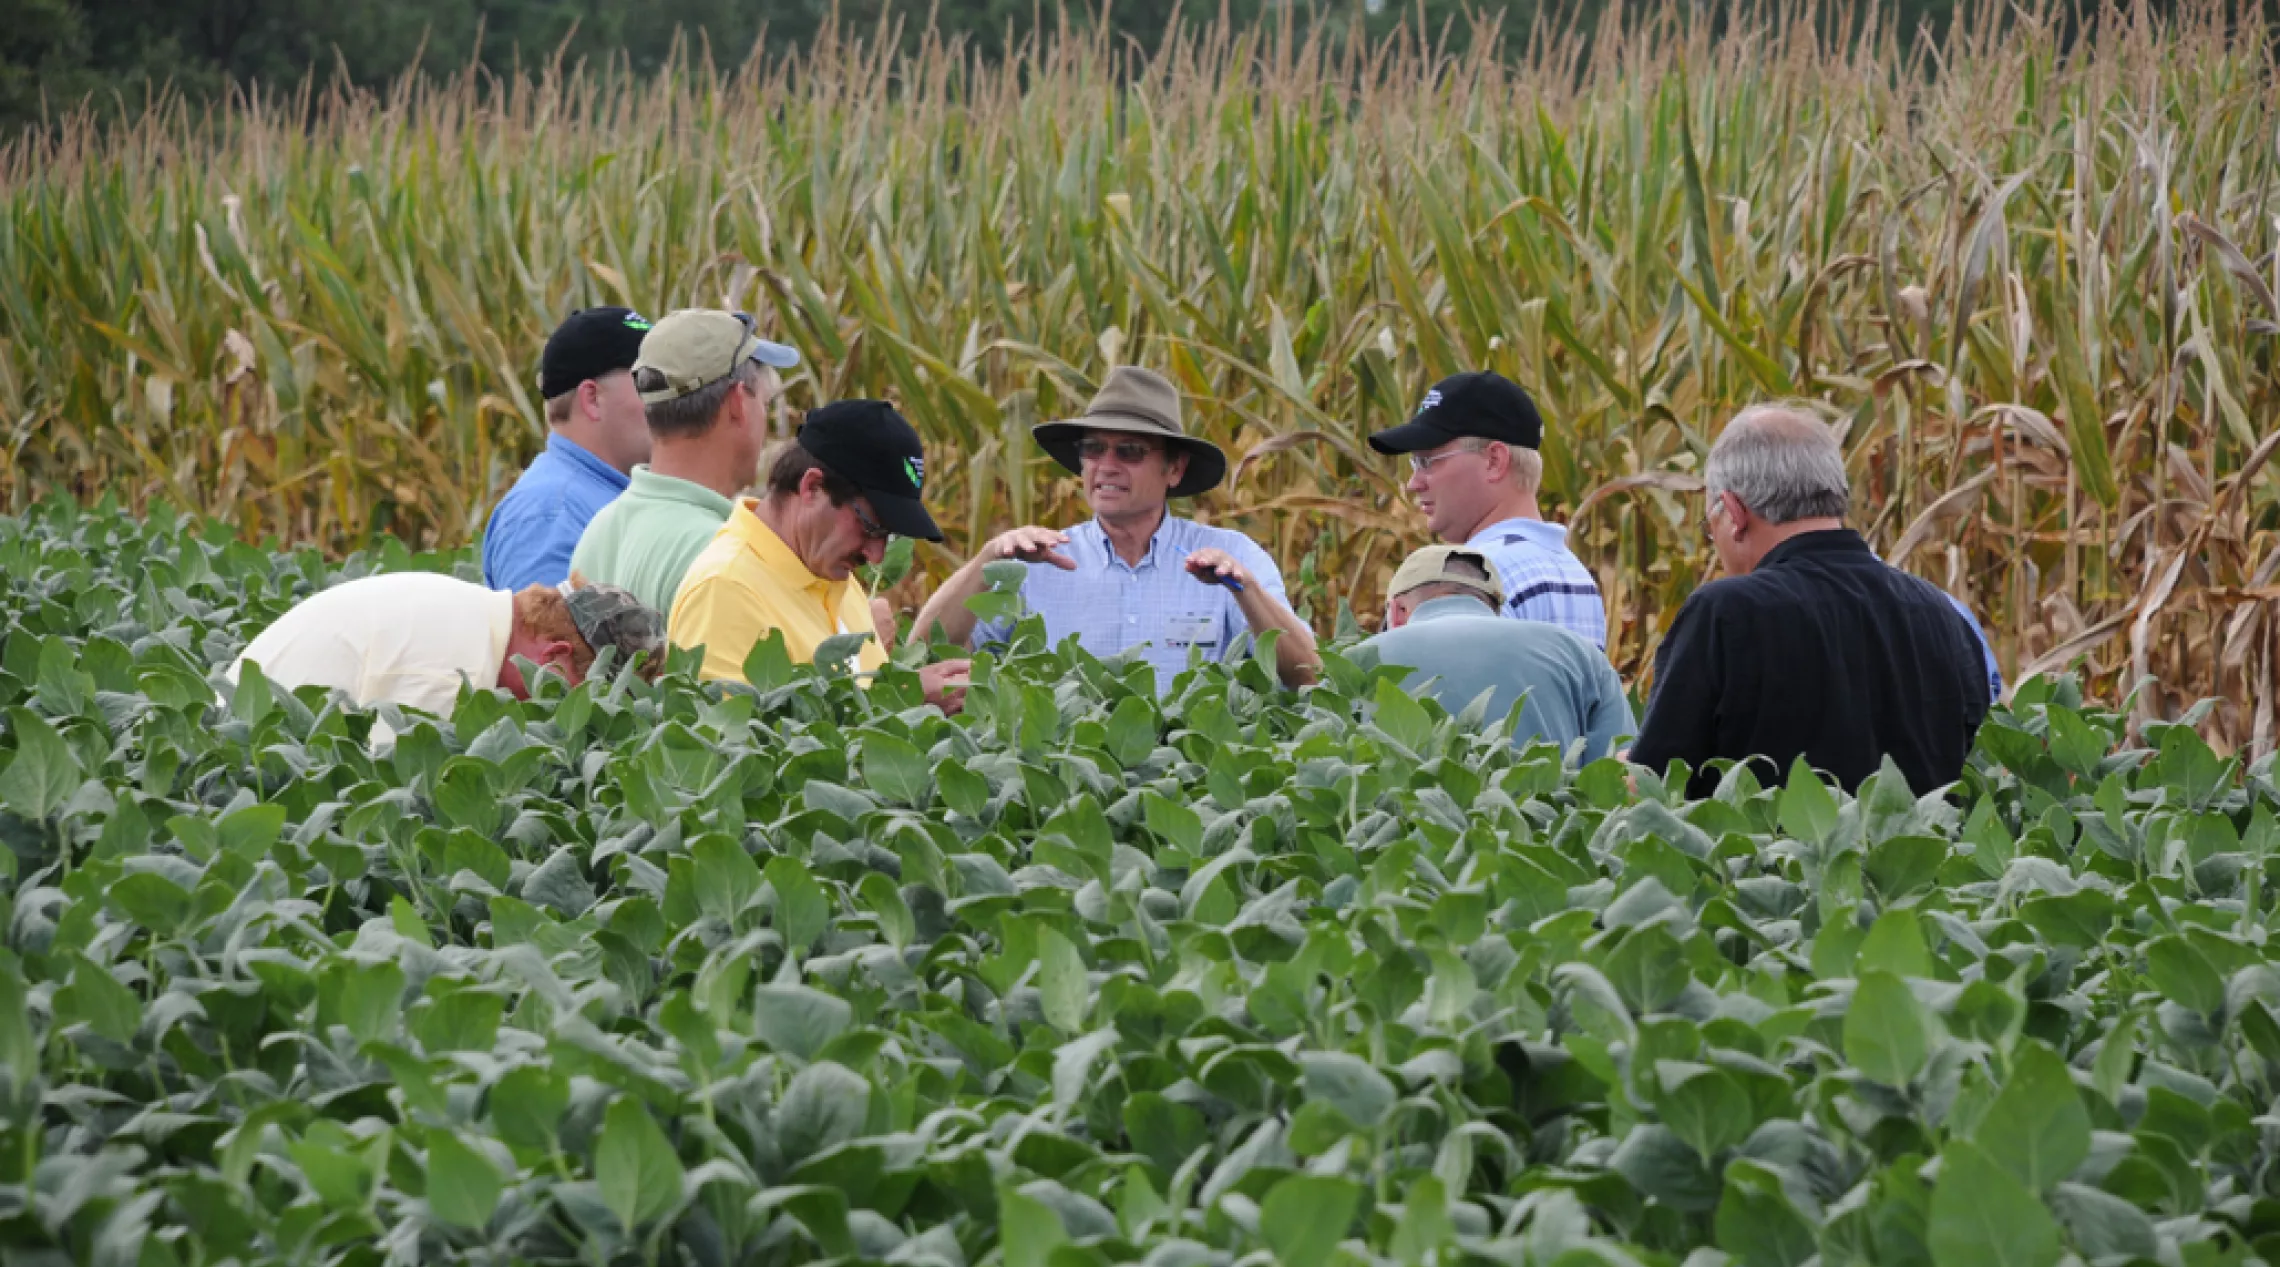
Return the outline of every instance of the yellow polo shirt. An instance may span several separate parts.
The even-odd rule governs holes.
[[[785,542],[754,513],[755,499],[740,499],[719,531],[689,565],[668,615],[668,637],[683,648],[704,647],[702,678],[743,680],[743,660],[770,629],[782,629],[787,649],[795,662],[811,662],[821,641],[841,633],[874,633],[856,657],[860,671],[875,671],[887,661],[876,638],[867,592],[852,578],[834,583],[815,576]]]

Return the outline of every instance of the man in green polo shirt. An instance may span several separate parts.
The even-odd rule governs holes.
[[[1422,548],[1403,561],[1390,584],[1387,629],[1356,647],[1356,660],[1411,666],[1405,686],[1432,696],[1455,713],[1486,693],[1488,721],[1501,725],[1517,706],[1521,715],[1513,736],[1517,744],[1541,738],[1567,750],[1581,739],[1584,763],[1606,756],[1616,740],[1637,730],[1619,678],[1603,653],[1573,632],[1549,623],[1501,618],[1503,595],[1499,575],[1489,555],[1468,546],[1444,544]]]
[[[777,372],[800,363],[795,349],[758,338],[749,315],[711,310],[680,310],[663,317],[645,336],[633,371],[634,385],[641,393],[652,443],[650,463],[633,467],[627,489],[595,515],[580,537],[571,560],[571,574],[586,581],[622,586],[656,611],[670,611],[689,563],[712,541],[731,511],[734,497],[755,482],[774,403],[782,387]]]

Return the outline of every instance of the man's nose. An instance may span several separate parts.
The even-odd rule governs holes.
[[[869,565],[878,566],[883,560],[887,543],[883,540],[866,538],[863,549],[863,556]]]
[[[1414,470],[1404,486],[1406,491],[1412,494],[1418,494],[1425,490],[1427,479],[1426,471]]]

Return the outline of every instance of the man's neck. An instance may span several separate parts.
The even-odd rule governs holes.
[[[1760,524],[1764,530],[1761,545],[1751,563],[1752,572],[1761,564],[1765,556],[1781,545],[1797,537],[1809,534],[1844,529],[1843,520],[1837,516],[1796,520],[1780,524]]]
[[[707,488],[726,498],[734,498],[743,490],[728,479],[726,473],[730,464],[710,451],[710,446],[700,442],[684,443],[657,442],[653,448],[648,466],[654,474],[683,480]]]
[[[1126,516],[1113,520],[1104,518],[1098,519],[1113,550],[1128,565],[1136,565],[1146,557],[1152,538],[1168,515],[1168,507],[1160,504],[1151,514]]]
[[[1513,519],[1542,520],[1542,515],[1534,492],[1513,492],[1490,506],[1478,520],[1453,540],[1460,543],[1472,540],[1491,525]]]
[[[622,474],[630,474],[630,464],[620,465],[614,460],[591,429],[576,425],[556,425],[551,428],[551,434],[572,444],[587,454],[616,469]]]

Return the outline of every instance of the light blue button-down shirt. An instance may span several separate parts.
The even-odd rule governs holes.
[[[556,431],[550,433],[547,445],[493,511],[486,529],[482,549],[484,583],[489,588],[516,591],[533,584],[558,585],[568,578],[572,554],[583,530],[596,513],[628,487],[629,477]]]
[[[1489,525],[1464,544],[1489,556],[1499,571],[1505,602],[1500,614],[1509,618],[1539,621],[1565,628],[1603,651],[1607,642],[1604,604],[1594,576],[1569,547],[1565,527],[1536,519],[1514,518]]]
[[[1167,693],[1174,677],[1187,666],[1191,647],[1207,660],[1226,658],[1250,630],[1233,592],[1223,585],[1202,583],[1185,571],[1185,559],[1198,550],[1215,547],[1233,557],[1275,600],[1288,602],[1278,567],[1262,548],[1238,531],[1202,525],[1166,514],[1139,564],[1127,564],[1115,551],[1097,519],[1066,529],[1070,541],[1059,550],[1078,564],[1073,572],[1048,563],[1031,563],[1021,592],[1026,609],[1042,617],[1052,645],[1072,636],[1091,654],[1104,658],[1146,644],[1140,656],[1154,666],[1157,693]],[[1011,636],[1012,620],[978,623],[971,641],[975,648],[1003,643]]]

